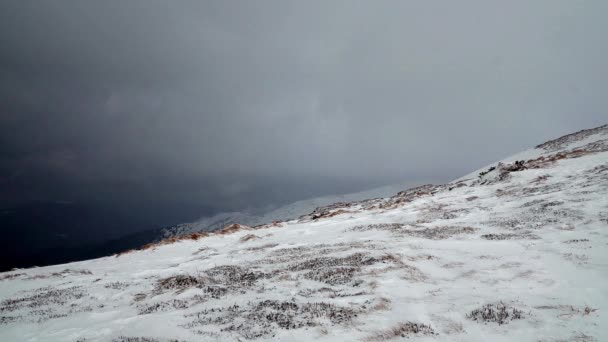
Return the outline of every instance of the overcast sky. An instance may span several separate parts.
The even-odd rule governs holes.
[[[8,205],[31,200],[62,201],[110,201],[116,204],[150,201],[177,204],[200,204],[219,210],[254,208],[324,194],[355,191],[393,182],[445,182],[518,151],[569,132],[607,123],[608,2],[559,0],[529,1],[149,1],[20,1],[1,1],[0,13],[0,204]]]

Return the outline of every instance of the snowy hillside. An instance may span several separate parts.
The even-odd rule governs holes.
[[[380,198],[390,196],[403,189],[407,188],[407,184],[394,184],[360,192],[348,194],[330,196],[326,196],[303,200],[292,203],[262,214],[257,214],[242,212],[229,212],[221,213],[208,217],[202,218],[194,222],[181,224],[163,230],[161,234],[163,238],[173,237],[192,233],[203,232],[211,232],[235,223],[246,225],[252,227],[277,221],[284,221],[298,218],[303,215],[310,213],[316,208],[340,202],[350,202],[373,198]]]
[[[0,341],[245,341],[250,340],[313,341],[387,341],[407,338],[418,341],[608,341],[608,125],[556,139],[445,185],[428,185],[400,192],[392,197],[328,205],[295,220],[256,227],[233,225],[213,234],[192,234],[115,256],[62,265],[0,273]]]

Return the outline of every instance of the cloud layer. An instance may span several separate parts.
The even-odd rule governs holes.
[[[221,1],[73,2],[63,1],[41,2],[4,1],[0,6],[0,183],[3,205],[32,200],[109,201],[115,203],[159,202],[176,205],[197,203],[220,210],[255,208],[320,194],[361,190],[370,186],[395,182],[447,181],[487,163],[560,134],[605,123],[608,47],[604,42],[608,26],[603,15],[608,9],[605,1],[514,1],[494,3],[479,0],[444,3],[429,1]]]

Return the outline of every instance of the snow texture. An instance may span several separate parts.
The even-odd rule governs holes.
[[[250,340],[313,341],[388,341],[406,338],[421,341],[607,341],[608,281],[608,125],[551,141],[445,185],[429,185],[403,191],[391,197],[323,206],[295,220],[253,227],[235,225],[217,233],[191,236],[110,257],[74,263],[0,273],[0,341],[243,341]]]

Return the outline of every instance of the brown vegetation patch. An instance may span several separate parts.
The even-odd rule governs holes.
[[[400,337],[404,338],[413,335],[436,335],[435,331],[431,327],[430,325],[426,325],[421,323],[408,322],[404,322],[386,330],[380,331],[371,336],[365,339],[368,341],[384,341],[389,340]]]
[[[282,227],[284,226],[282,221],[280,221],[276,220],[269,224],[263,224],[254,226],[253,229],[259,229],[277,227]]]
[[[331,298],[352,297],[365,295],[369,294],[365,291],[356,291],[354,292],[343,289],[336,289],[329,287],[320,287],[322,288],[300,290],[298,293],[299,296],[306,297],[322,297]]]
[[[0,281],[6,280],[10,280],[26,275],[26,273],[10,273],[6,274],[0,275]]]
[[[203,232],[201,233],[192,233],[180,236],[167,238],[160,241],[146,244],[139,248],[138,250],[144,250],[153,249],[161,246],[175,243],[175,242],[191,240],[195,241],[212,235],[227,235],[242,230],[251,229],[250,227],[238,224],[232,224],[222,229],[212,233]],[[134,248],[126,251],[115,254],[116,257],[133,252]]]
[[[157,280],[157,283],[153,293],[158,294],[168,291],[176,290],[180,293],[192,288],[197,288],[201,290],[201,295],[205,298],[220,298],[231,292],[238,292],[252,286],[260,279],[271,277],[273,275],[234,265],[225,265],[223,266],[217,266],[204,271],[196,275],[177,275]]]
[[[567,145],[574,142],[580,141],[592,135],[598,134],[607,135],[608,133],[608,125],[605,125],[594,128],[586,129],[573,133],[569,134],[553,140],[548,141],[542,144],[536,146],[536,148],[543,149],[549,151],[553,151],[561,149]]]
[[[214,231],[214,235],[226,235],[234,233],[238,231],[251,229],[250,227],[243,225],[235,223],[230,225],[229,225],[215,232]]]
[[[249,247],[244,250],[248,251],[259,251],[271,248],[273,248],[279,245],[278,243],[269,243],[267,244],[266,244],[258,246]]]
[[[481,238],[488,240],[505,240],[526,239],[539,239],[539,237],[533,234],[527,233],[520,234],[506,233],[501,233],[499,234],[485,234],[481,235]]]
[[[113,337],[112,342],[183,342],[183,341],[175,339],[171,339],[167,340],[165,339],[161,340],[156,338],[146,337],[140,337],[124,336],[120,336],[115,338],[114,339]]]
[[[0,325],[18,322],[18,321],[22,320],[23,317],[21,316],[0,316]]]
[[[274,336],[277,329],[290,330],[318,326],[322,326],[327,321],[333,324],[346,324],[364,310],[358,307],[346,307],[324,302],[299,303],[294,300],[289,301],[265,300],[257,302],[250,302],[242,306],[236,305],[202,310],[185,316],[194,319],[183,327],[196,331],[195,333],[206,335],[212,330],[219,328],[221,332],[233,332],[246,339],[254,339]]]
[[[112,282],[104,285],[104,288],[116,290],[122,290],[127,288],[132,285],[131,284],[124,282]]]
[[[462,214],[469,213],[470,209],[463,208],[451,209],[446,204],[442,203],[433,203],[424,208],[420,210],[416,223],[419,224],[427,223],[431,223],[437,220],[448,220],[458,218]]]
[[[456,235],[473,233],[476,229],[471,227],[463,226],[443,226],[427,228],[420,225],[411,225],[399,223],[381,223],[379,224],[361,225],[353,227],[348,230],[355,231],[382,230],[394,233],[422,238],[437,240],[441,239],[445,239]]]
[[[370,249],[377,250],[384,249],[384,247],[366,241],[343,242],[334,244],[317,244],[282,248],[273,250],[269,253],[267,258],[257,261],[266,264],[276,264],[292,262],[295,259],[300,259],[336,253],[361,249],[369,250]]]
[[[246,242],[252,240],[260,239],[260,237],[254,234],[248,234],[246,235],[245,235],[238,240],[241,242]]]
[[[30,275],[29,277],[23,279],[28,280],[32,280],[52,278],[64,278],[71,275],[90,275],[94,274],[90,271],[85,269],[65,269],[59,272],[56,272],[41,274]]]
[[[466,317],[477,322],[486,324],[490,322],[498,323],[500,325],[508,323],[510,321],[524,318],[523,311],[517,309],[509,306],[503,302],[487,304],[481,307],[470,312]]]
[[[343,214],[349,213],[353,213],[353,211],[346,210],[342,209],[337,209],[339,210],[331,211],[325,211],[317,213],[313,213],[311,219],[315,220],[323,218],[329,218]]]
[[[589,239],[572,239],[570,240],[564,241],[564,243],[569,244],[578,243],[589,242]]]
[[[93,309],[89,307],[79,307],[76,305],[66,305],[87,295],[82,286],[74,286],[72,287],[58,289],[50,287],[45,287],[30,291],[27,291],[28,295],[4,300],[0,304],[0,314],[22,310],[27,310],[21,313],[24,315],[10,317],[17,317],[40,323],[50,319],[65,317],[71,314],[79,312],[89,312]],[[8,318],[7,320],[15,321],[14,319]]]

